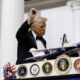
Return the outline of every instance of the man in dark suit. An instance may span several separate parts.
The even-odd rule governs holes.
[[[45,35],[46,23],[46,18],[40,16],[36,16],[37,12],[38,11],[34,8],[31,8],[30,12],[29,13],[28,18],[22,25],[17,32],[16,37],[18,41],[17,57],[17,61],[16,64],[20,64],[35,61],[33,60],[26,61],[27,58],[32,57],[35,55],[31,53],[30,50],[34,48],[34,49],[38,49],[39,47],[40,46],[46,48],[46,42],[44,38],[43,37],[44,33]],[[16,77],[17,76],[13,75],[16,71],[15,67],[11,66],[9,62],[8,64],[4,65],[4,69],[3,67],[4,71],[4,73],[5,77],[4,75],[5,79],[3,80],[11,79]],[[6,69],[10,69],[10,71],[8,70]],[[11,71],[13,72],[10,72]]]
[[[17,32],[16,37],[18,41],[18,49],[17,56],[17,60],[16,64],[28,63],[27,62],[25,59],[30,58],[28,57],[33,57],[34,56],[30,51],[30,49],[34,48],[38,49],[40,45],[35,44],[39,42],[35,42],[37,41],[35,40],[39,38],[41,42],[42,43],[41,48],[43,44],[44,49],[45,47],[46,49],[46,42],[42,37],[45,33],[46,23],[46,19],[42,17],[36,17],[36,9],[32,8],[29,15],[28,20],[24,22],[20,28]],[[11,78],[9,80],[16,77],[17,76],[13,75],[16,71],[15,67],[13,68],[11,67],[14,67],[10,65],[10,63],[5,66],[7,67],[4,67],[4,74],[5,80],[7,80],[7,78]],[[54,58],[58,56],[56,55],[61,55],[59,54],[63,52],[57,51],[54,56],[54,53],[49,56],[49,57],[53,59]],[[30,60],[28,61],[30,62],[32,61]],[[39,36],[38,37],[38,38],[35,37]],[[62,49],[61,51],[63,51]],[[7,76],[6,74],[7,72]]]
[[[29,52],[31,48],[33,48],[38,49],[38,45],[36,43],[36,36],[37,38],[37,35],[40,40],[40,45],[41,43],[44,47],[45,49],[46,47],[46,42],[43,38],[42,36],[45,34],[46,23],[46,19],[43,17],[39,17],[41,16],[36,17],[36,13],[37,13],[36,9],[32,8],[30,11],[28,18],[29,19],[25,21],[22,25],[17,32],[16,37],[18,41],[18,47],[17,56],[17,60],[16,64],[27,63],[28,62],[32,62],[33,60],[26,61],[25,59],[30,58],[28,57],[33,57],[33,54],[30,52]]]

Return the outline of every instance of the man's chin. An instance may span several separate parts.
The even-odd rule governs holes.
[[[44,36],[44,32],[43,34],[38,34],[39,38],[40,37]]]

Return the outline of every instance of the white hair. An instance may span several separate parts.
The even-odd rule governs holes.
[[[35,17],[34,21],[33,19],[32,27],[35,26],[36,26],[41,22],[46,22],[48,20],[44,17],[38,16],[36,17]]]

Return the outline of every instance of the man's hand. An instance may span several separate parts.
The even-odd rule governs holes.
[[[4,80],[8,80],[9,78],[9,80],[14,79],[16,78],[15,71],[16,73],[16,68],[13,64],[12,66],[9,62],[7,64],[3,66],[3,70]]]
[[[38,11],[34,8],[31,8],[31,9],[28,15],[28,24],[32,23],[36,16],[37,12]]]

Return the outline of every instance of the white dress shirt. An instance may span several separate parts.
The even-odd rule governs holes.
[[[45,53],[41,51],[41,52],[37,50],[45,49],[43,44],[40,40],[36,40],[36,35],[32,30],[32,33],[36,42],[37,46],[38,49],[32,48],[30,50],[31,54],[32,52],[33,57],[36,57],[45,55]]]
[[[40,40],[36,40],[36,35],[32,30],[32,33],[35,39],[37,46],[38,50],[45,49],[43,44]]]

